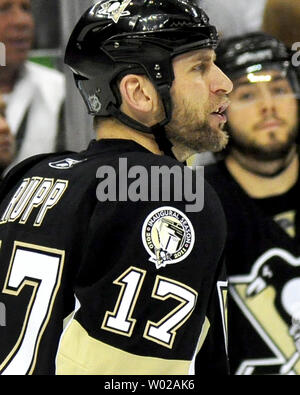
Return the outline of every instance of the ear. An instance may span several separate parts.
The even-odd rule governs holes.
[[[132,111],[138,111],[144,113],[150,113],[153,109],[154,105],[157,95],[156,91],[150,81],[144,75],[138,75],[131,74],[124,76],[120,83],[120,91],[122,98],[122,103],[128,108]]]

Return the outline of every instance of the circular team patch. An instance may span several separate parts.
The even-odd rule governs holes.
[[[194,245],[195,238],[193,226],[185,214],[173,207],[161,207],[152,212],[146,219],[143,225],[142,232],[142,238],[144,246],[150,257],[149,261],[155,263],[157,269],[164,267],[169,264],[174,264],[186,259],[192,250]]]

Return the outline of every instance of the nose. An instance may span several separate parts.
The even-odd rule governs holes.
[[[271,92],[268,87],[266,83],[261,83],[259,87],[260,89],[260,93],[259,98],[261,99],[256,102],[261,113],[266,114],[273,114],[276,110],[275,102]]]
[[[33,20],[31,12],[24,10],[21,6],[16,4],[11,10],[10,17],[10,21],[11,25],[13,25],[18,28],[30,28],[33,24]]]
[[[231,93],[231,92],[233,88],[233,84],[232,82],[227,75],[225,75],[221,69],[215,65],[214,66],[214,72],[213,72],[211,81],[210,88],[212,92],[218,94],[218,93],[227,94]]]

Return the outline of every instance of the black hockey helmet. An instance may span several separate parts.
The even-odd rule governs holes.
[[[204,11],[188,0],[101,0],[87,10],[76,25],[68,43],[65,56],[65,63],[72,69],[77,86],[91,115],[105,117],[112,115],[127,125],[143,132],[153,133],[158,141],[160,148],[166,151],[166,139],[160,129],[171,120],[172,113],[172,106],[170,94],[170,88],[174,79],[172,63],[172,58],[180,54],[202,48],[216,48],[218,41],[218,35],[215,27],[209,24],[209,19]],[[116,80],[128,73],[138,73],[147,75],[154,85],[159,93],[165,108],[166,118],[163,122],[151,128],[141,124],[130,118],[120,111],[121,100],[116,85]]]
[[[272,36],[263,32],[253,32],[221,40],[219,45],[216,51],[217,57],[216,63],[221,70],[233,80],[245,75],[251,75],[264,70],[273,69],[280,71],[289,80],[296,95],[299,96],[299,84],[296,70],[293,66],[292,61],[292,52],[286,47],[284,43]]]

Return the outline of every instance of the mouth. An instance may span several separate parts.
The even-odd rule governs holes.
[[[7,134],[6,135],[2,134],[0,134],[0,150],[3,151],[7,150],[8,151],[12,149],[14,142],[12,138]],[[6,132],[1,132],[4,133]]]
[[[13,47],[19,50],[29,50],[31,47],[31,39],[27,38],[15,38],[8,40],[8,44],[12,47]]]
[[[10,143],[1,143],[0,146],[0,152],[4,153],[8,152],[9,154],[12,150],[12,144]]]
[[[278,119],[269,119],[271,120],[266,120],[262,122],[257,125],[257,129],[275,129],[283,125],[284,123],[284,122]]]
[[[215,117],[217,117],[218,121],[223,124],[227,122],[227,115],[226,117],[225,113],[229,105],[229,102],[226,102],[217,108],[216,111],[212,112],[211,115]]]

